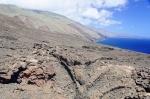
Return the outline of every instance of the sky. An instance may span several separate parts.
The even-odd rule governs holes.
[[[90,27],[95,28],[98,30],[103,30],[108,31],[109,36],[110,35],[117,36],[139,37],[144,38],[142,37],[150,38],[150,0],[0,0],[0,3],[5,4],[11,4],[19,6],[25,8],[29,9],[33,9],[45,11],[48,11],[63,15],[82,24],[86,25]]]

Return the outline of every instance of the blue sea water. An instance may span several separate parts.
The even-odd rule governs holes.
[[[98,41],[98,43],[99,43],[112,46],[124,49],[132,50],[133,51],[145,53],[150,54],[150,39],[138,39],[124,38],[106,38],[106,39]]]

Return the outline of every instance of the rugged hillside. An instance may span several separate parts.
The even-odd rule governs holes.
[[[57,38],[61,38],[64,40],[61,42],[65,42],[65,39],[72,40],[73,39],[69,39],[69,37],[73,37],[76,38],[75,41],[81,40],[81,38],[86,41],[91,41],[95,39],[101,38],[101,35],[98,34],[90,29],[86,28],[86,27],[71,20],[63,16],[58,15],[53,13],[48,12],[44,12],[32,10],[27,10],[19,8],[18,7],[9,5],[9,6],[4,5],[0,5],[0,12],[1,16],[0,16],[3,27],[12,28],[17,30],[13,32],[20,32],[20,34],[16,34],[19,36],[20,35],[24,35],[25,38],[25,35],[27,39],[35,39],[35,34],[37,39],[50,39],[46,37],[57,36],[52,39],[59,37]],[[28,38],[28,36],[29,34],[30,36],[30,38]],[[25,33],[21,33],[22,32],[27,32]],[[33,36],[31,36],[32,33]],[[67,43],[68,41],[66,40],[66,41]],[[63,36],[64,35],[66,36]],[[34,38],[31,38],[32,37]]]
[[[92,42],[94,39],[102,37],[95,32],[89,29],[62,16],[51,13],[45,12],[26,10],[13,6],[9,6],[1,5],[0,8],[0,93],[1,99],[150,99],[150,55],[146,55],[138,53],[117,49],[102,45],[97,45]]]

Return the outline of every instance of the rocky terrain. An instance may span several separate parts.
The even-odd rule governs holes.
[[[47,12],[34,11],[22,9],[14,6],[7,5],[0,5],[0,93],[1,99],[150,99],[150,55],[143,54],[139,53],[131,52],[103,45],[97,45],[93,42],[95,39],[103,37],[102,35],[98,34],[94,31],[85,27],[62,16]]]

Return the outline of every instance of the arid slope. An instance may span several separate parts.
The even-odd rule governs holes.
[[[150,55],[126,51],[102,45],[95,45],[92,41],[103,36],[82,25],[70,20],[65,17],[51,13],[47,12],[35,11],[27,10],[23,9],[13,6],[0,5],[0,98],[3,99],[150,99]]]

